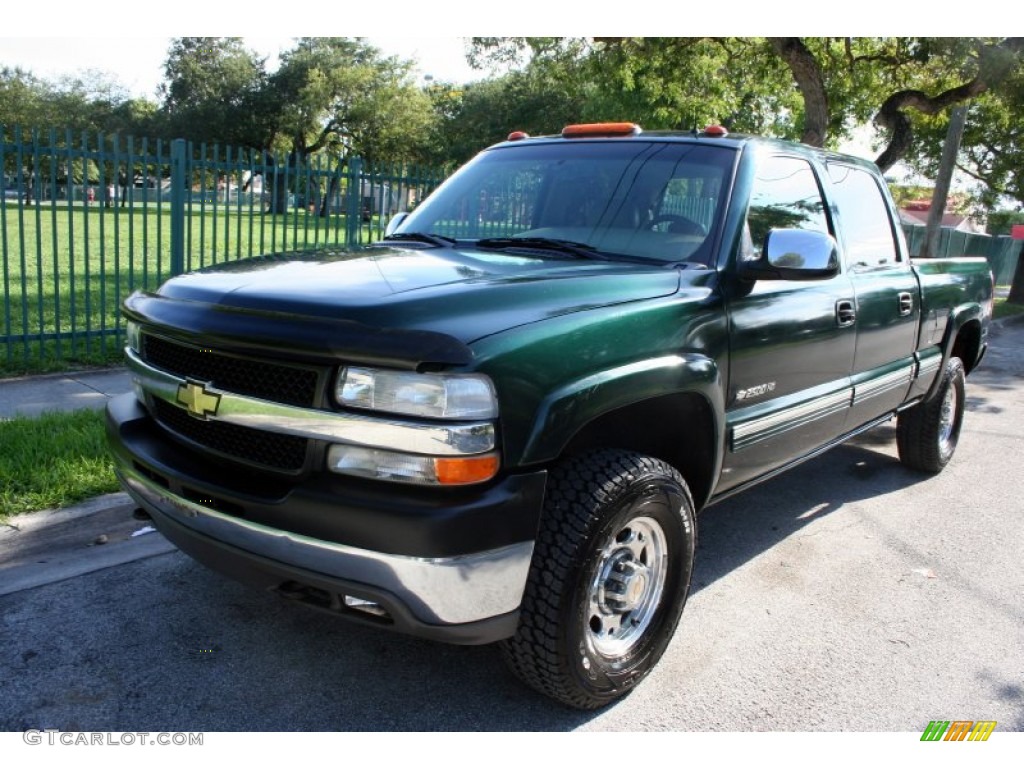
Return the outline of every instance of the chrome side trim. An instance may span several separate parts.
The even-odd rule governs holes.
[[[851,407],[859,405],[872,398],[900,389],[908,390],[915,379],[934,376],[943,361],[940,353],[924,359],[912,361],[902,368],[833,393],[732,427],[731,438],[731,449],[736,451]]]
[[[942,362],[942,353],[936,353],[928,358],[920,361],[917,368],[916,378],[932,377],[941,368]]]
[[[889,392],[896,389],[909,387],[915,373],[915,365],[911,364],[900,370],[873,379],[855,386],[853,404],[857,405],[869,399]]]
[[[385,589],[400,599],[419,620],[432,624],[463,624],[501,615],[517,609],[521,603],[534,546],[532,540],[493,550],[446,558],[419,558],[382,553],[333,543],[235,518],[197,504],[170,492],[122,463],[115,470],[131,496],[157,519],[164,516],[198,533],[245,551],[314,572]]]
[[[488,421],[467,423],[463,422],[447,424],[413,421],[401,421],[378,417],[297,407],[230,393],[211,387],[205,387],[204,392],[219,399],[215,414],[207,416],[208,420],[225,422],[271,432],[287,434],[305,438],[437,456],[470,455],[489,452],[497,446],[494,424]],[[178,399],[179,389],[188,384],[187,380],[150,366],[130,349],[125,349],[126,365],[143,391],[176,407],[183,408]]]
[[[762,441],[841,411],[850,407],[853,395],[853,389],[848,387],[839,392],[817,398],[811,401],[785,409],[776,413],[737,425],[732,428],[732,449],[736,451]]]

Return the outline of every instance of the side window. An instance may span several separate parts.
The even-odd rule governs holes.
[[[833,185],[835,201],[839,212],[838,227],[845,245],[847,262],[854,267],[874,267],[895,264],[898,258],[889,209],[874,175],[863,169],[838,163],[829,163],[828,169]]]
[[[750,242],[754,258],[759,253],[770,230],[781,228],[829,232],[824,202],[812,167],[807,161],[799,158],[779,156],[764,158],[760,161],[751,196],[747,219]]]

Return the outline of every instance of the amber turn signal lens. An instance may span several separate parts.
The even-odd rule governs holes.
[[[479,483],[490,479],[496,475],[499,467],[499,459],[496,453],[478,456],[449,458],[435,458],[434,462],[436,477],[439,484],[444,485],[453,485]]]

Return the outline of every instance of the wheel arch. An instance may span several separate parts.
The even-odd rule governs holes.
[[[676,392],[635,403],[603,414],[582,426],[564,446],[561,455],[566,458],[604,448],[614,448],[631,451],[664,461],[678,470],[690,489],[696,509],[701,509],[710,497],[720,464],[719,427],[711,405],[705,397],[694,392]]]
[[[602,448],[628,450],[662,460],[676,468],[686,480],[698,509],[710,496],[721,463],[722,427],[716,414],[724,413],[721,377],[716,362],[703,355],[683,354],[642,361],[587,377],[565,386],[545,400],[537,410],[529,435],[518,459],[523,464],[546,464]]]
[[[970,304],[956,308],[951,312],[947,325],[946,337],[942,345],[942,371],[951,357],[958,357],[963,363],[965,375],[969,375],[981,361],[986,348],[985,335],[984,312],[979,304]],[[933,399],[942,383],[942,375],[937,375],[924,398],[926,400]]]
[[[982,352],[982,325],[980,319],[974,318],[963,323],[957,331],[953,339],[950,355],[959,358],[964,363],[965,374],[970,374],[980,361]]]

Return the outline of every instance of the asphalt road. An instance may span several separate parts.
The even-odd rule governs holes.
[[[451,647],[357,627],[231,583],[174,551],[0,597],[0,731],[53,728],[69,731],[358,731],[362,730],[611,731],[922,731],[930,720],[997,720],[997,731],[1024,731],[1024,506],[1020,499],[1024,469],[1024,325],[998,329],[983,367],[968,380],[969,410],[957,455],[941,476],[923,477],[904,470],[895,458],[894,429],[887,426],[704,513],[699,522],[700,540],[694,588],[678,633],[659,667],[633,695],[597,714],[572,712],[530,693],[503,669],[495,649]]]

